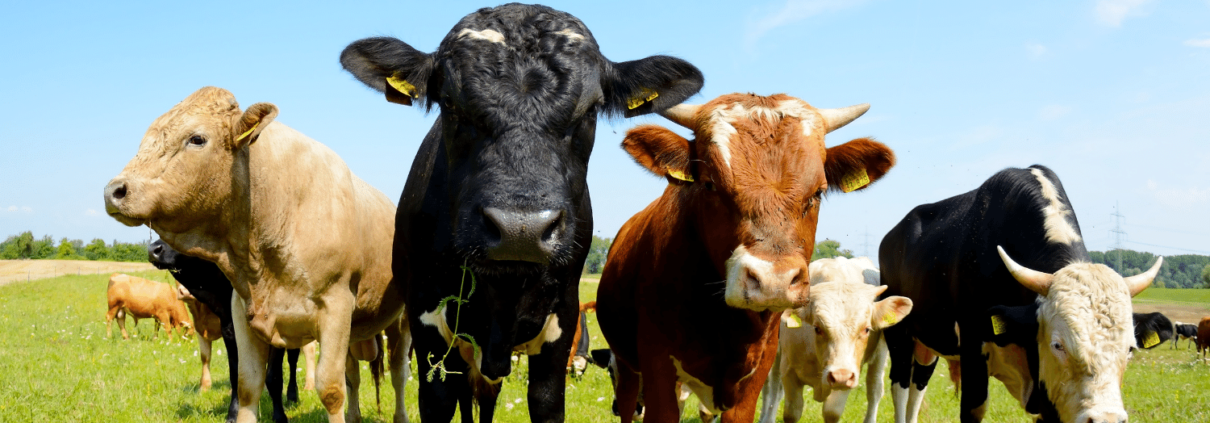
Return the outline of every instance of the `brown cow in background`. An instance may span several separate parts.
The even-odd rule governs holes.
[[[1199,356],[1203,361],[1206,357],[1207,353],[1210,353],[1210,316],[1206,316],[1201,319],[1198,325],[1197,336],[1196,343],[1197,341],[1197,351]]]
[[[611,248],[599,287],[597,305],[600,326],[619,364],[618,410],[623,422],[632,421],[641,386],[646,422],[677,422],[677,382],[686,383],[712,413],[722,413],[723,422],[753,422],[757,399],[776,355],[781,311],[806,305],[809,291],[808,259],[812,256],[820,203],[825,190],[859,190],[884,175],[894,164],[894,154],[886,145],[867,139],[859,139],[827,149],[823,136],[855,119],[868,109],[868,104],[838,109],[818,109],[799,99],[781,94],[768,97],[732,93],[699,106],[679,105],[662,115],[694,131],[694,143],[655,124],[630,129],[622,145],[639,164],[670,182],[663,195],[624,224]]]
[[[128,313],[134,320],[136,327],[140,318],[154,318],[158,323],[155,327],[157,338],[159,325],[163,325],[168,334],[179,328],[183,336],[191,333],[192,323],[187,313],[185,304],[176,297],[171,285],[129,275],[115,273],[110,276],[107,289],[108,311],[106,316],[107,336],[112,336],[111,323],[116,317],[123,339],[130,339],[125,327],[125,317]]]

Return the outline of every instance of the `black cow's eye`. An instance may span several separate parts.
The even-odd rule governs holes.
[[[821,335],[823,334],[823,330],[819,327],[815,327],[814,330],[815,334],[817,335]]]
[[[199,135],[195,135],[190,137],[188,141],[189,145],[201,146],[206,144],[206,139]]]

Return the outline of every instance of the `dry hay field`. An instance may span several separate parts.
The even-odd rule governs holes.
[[[108,275],[115,272],[124,273],[154,270],[153,266],[148,263],[72,260],[0,260],[0,286],[15,282],[23,282],[30,280],[49,278],[71,274],[79,275],[90,274],[103,274]]]
[[[106,336],[104,318],[107,274],[71,275],[0,286],[0,423],[45,420],[80,422],[223,422],[228,389],[226,350],[221,340],[215,343],[212,390],[199,392],[200,364],[196,355],[196,339],[154,337],[149,320],[139,324],[131,341]],[[1210,422],[1210,364],[1199,363],[1187,343],[1174,350],[1166,342],[1153,350],[1136,351],[1125,376],[1124,400],[1132,422]],[[569,379],[566,392],[568,422],[617,422],[609,410],[613,394],[607,373],[592,366],[583,377]],[[919,421],[923,422],[956,422],[959,401],[942,363],[933,376]],[[529,422],[525,398],[526,360],[523,356],[504,383],[495,420],[506,423]],[[1136,299],[1139,306],[1184,309],[1210,306],[1210,291],[1150,289]],[[1030,420],[998,381],[992,381],[986,422],[1026,422]],[[394,409],[392,387],[383,385],[381,413],[377,412],[368,370],[363,362],[361,399],[364,422],[388,422]],[[301,403],[286,406],[292,422],[325,422],[325,412],[315,392],[300,392]],[[865,411],[864,386],[859,386],[847,403],[843,421],[860,421]],[[407,409],[411,421],[418,422],[416,399],[417,377],[414,370],[406,386]],[[582,301],[596,300],[597,276],[588,275],[580,284]],[[803,422],[821,421],[821,406],[807,396]],[[595,349],[605,347],[594,313],[589,315],[589,335]],[[881,405],[878,422],[894,421],[889,391]],[[695,398],[689,400],[681,422],[698,422]],[[172,279],[165,271],[147,271],[134,274],[162,282]],[[259,420],[271,421],[269,397],[262,394]]]

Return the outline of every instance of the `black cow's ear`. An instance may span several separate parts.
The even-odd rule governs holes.
[[[340,55],[340,61],[344,69],[353,74],[358,80],[377,91],[385,93],[387,101],[411,106],[413,100],[427,99],[426,107],[432,103],[426,96],[429,79],[433,71],[434,63],[431,55],[417,50],[397,39],[389,37],[374,37],[356,41],[345,48]]]
[[[987,328],[990,333],[990,340],[1003,348],[1009,344],[1016,344],[1024,347],[1035,344],[1039,325],[1037,319],[1038,304],[1029,304],[1031,305],[1013,307],[1001,306],[992,307],[988,312],[988,324]]]
[[[698,92],[704,83],[704,77],[698,69],[688,62],[674,57],[657,55],[638,60],[618,63],[613,63],[603,82],[606,111],[612,114],[621,112],[626,118],[661,111],[681,103]]]

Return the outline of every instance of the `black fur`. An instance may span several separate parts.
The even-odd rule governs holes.
[[[1030,372],[1038,382],[1036,295],[1012,278],[995,248],[1000,245],[1019,264],[1039,271],[1052,273],[1073,262],[1089,262],[1090,258],[1082,242],[1055,244],[1046,241],[1042,210],[1049,202],[1044,199],[1039,181],[1030,171],[1037,168],[1053,183],[1064,206],[1073,210],[1058,176],[1045,166],[1035,165],[1027,169],[1005,169],[992,176],[977,189],[939,202],[916,207],[884,237],[879,251],[882,283],[889,286],[883,296],[901,295],[913,299],[914,311],[900,323],[884,331],[891,358],[891,381],[902,387],[917,379],[907,367],[911,364],[915,339],[943,355],[961,356],[962,368],[960,417],[963,422],[976,421],[973,411],[987,400],[988,376],[982,348],[984,342],[1021,345],[1029,355]],[[1044,394],[1044,387],[1039,382],[1027,403],[1027,411],[1043,415],[1041,421],[1058,421],[1057,411]],[[990,318],[995,313],[1009,322],[1008,332],[998,336],[994,334]],[[1079,233],[1079,226],[1073,211],[1067,222]],[[960,327],[961,343],[954,331],[956,321]]]
[[[227,350],[231,391],[226,421],[230,423],[235,421],[238,410],[238,352],[232,320],[231,303],[233,289],[229,281],[216,264],[202,259],[180,254],[162,240],[156,240],[149,247],[149,262],[159,269],[168,270],[178,282],[188,290],[202,304],[206,306],[220,318],[222,337]],[[282,368],[283,350],[271,347],[266,380],[266,385],[273,403],[273,418],[275,423],[283,423],[287,422],[282,399]],[[290,373],[287,400],[295,403],[299,402],[297,382],[295,377],[298,357],[298,349],[290,349],[289,356]]]
[[[1160,312],[1155,312],[1151,313],[1132,313],[1137,348],[1151,349],[1156,347],[1169,340],[1174,340],[1174,327],[1172,322]],[[1148,346],[1145,344],[1147,339],[1151,337],[1154,332],[1159,342],[1153,345]]]
[[[446,315],[451,324],[458,313],[459,332],[471,335],[484,352],[481,371],[492,380],[510,374],[512,347],[536,337],[549,314],[557,315],[563,336],[529,359],[529,408],[532,421],[564,421],[564,373],[578,314],[578,280],[589,246],[592,218],[586,175],[598,115],[629,116],[659,111],[680,103],[700,89],[704,77],[688,62],[663,55],[617,64],[603,57],[589,29],[574,16],[543,6],[510,4],[472,12],[453,27],[434,53],[425,54],[394,38],[369,38],[352,43],[340,54],[342,66],[375,91],[393,91],[384,80],[398,76],[416,87],[415,99],[429,111],[435,104],[441,113],[418,151],[402,195],[396,219],[393,267],[396,277],[406,281],[408,318],[417,323],[423,313],[432,312],[443,298],[469,290],[469,276],[463,286],[463,264],[475,274],[477,289],[459,313],[452,303]],[[480,403],[480,422],[490,422],[495,400],[493,389],[471,389],[465,374],[450,374],[445,380],[421,378],[418,394],[422,421],[449,421],[459,405],[465,422],[471,418],[470,395]],[[538,259],[492,259],[488,248],[504,239],[485,211],[490,208],[523,214],[554,212],[558,216],[543,236],[552,248]],[[417,358],[443,355],[447,342],[431,327],[413,325]],[[458,37],[464,29],[479,31],[493,30],[503,35],[504,44]],[[659,96],[632,110],[626,102],[645,91]],[[465,362],[453,355],[445,360],[449,369],[465,369]],[[424,376],[429,370],[428,360],[419,359],[418,370]],[[565,29],[584,37],[578,40],[557,33]]]

